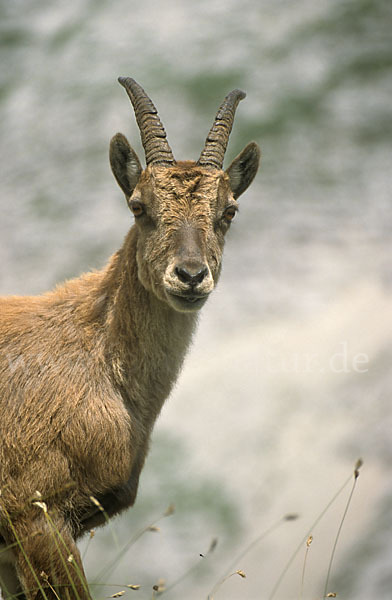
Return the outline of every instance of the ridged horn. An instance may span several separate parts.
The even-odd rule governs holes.
[[[175,160],[166,138],[166,133],[158,115],[157,110],[151,100],[142,88],[134,79],[127,77],[119,77],[118,81],[125,89],[130,99],[134,109],[137,123],[140,131],[142,144],[145,152],[146,164],[154,164],[171,165],[175,164]]]
[[[205,145],[197,164],[201,166],[209,166],[218,169],[222,169],[224,157],[229,137],[233,124],[235,112],[239,102],[246,97],[246,93],[236,88],[226,96],[218,111],[213,125],[206,139]]]

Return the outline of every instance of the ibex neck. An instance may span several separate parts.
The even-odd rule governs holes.
[[[140,411],[140,403],[148,402],[148,409],[150,413],[154,406],[156,415],[176,380],[198,319],[194,313],[179,313],[160,300],[150,291],[146,290],[140,282],[138,276],[136,259],[137,231],[134,226],[129,233],[120,251],[113,257],[102,283],[107,297],[105,353],[116,382],[130,403],[137,403]]]

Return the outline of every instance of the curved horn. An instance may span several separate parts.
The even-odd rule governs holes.
[[[226,96],[218,111],[213,125],[206,139],[205,145],[197,164],[204,166],[210,166],[217,169],[222,169],[224,157],[229,137],[233,124],[235,112],[239,102],[246,97],[245,92],[235,89]]]
[[[145,152],[146,164],[162,164],[170,165],[175,164],[175,160],[169,145],[166,139],[166,132],[160,120],[155,106],[142,88],[134,79],[127,77],[119,77],[118,81],[125,89],[130,99],[134,109],[137,123],[140,130],[142,144]]]

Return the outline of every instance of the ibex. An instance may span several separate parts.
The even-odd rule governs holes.
[[[229,93],[221,105],[198,161],[175,161],[153,102],[132,78],[119,78],[133,105],[146,158],[145,170],[125,137],[118,132],[110,142],[110,165],[135,220],[122,246],[101,271],[87,273],[37,297],[10,297],[0,299],[0,500],[1,584],[4,597],[17,595],[30,599],[91,599],[76,542],[88,530],[135,503],[140,473],[146,458],[152,427],[177,377],[196,325],[198,312],[219,280],[225,235],[238,209],[237,198],[246,190],[257,172],[260,151],[252,141],[224,172],[223,160],[237,105],[246,95],[238,89]]]

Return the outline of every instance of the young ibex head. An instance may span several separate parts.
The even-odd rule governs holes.
[[[168,144],[165,131],[153,104],[142,88],[132,78],[119,78],[119,82],[124,86],[132,103],[139,128],[146,159],[146,167],[144,171],[135,152],[121,133],[115,134],[110,145],[110,162],[115,177],[126,197],[129,207],[134,215],[138,232],[137,252],[138,276],[143,286],[178,311],[196,311],[202,306],[218,280],[225,235],[238,209],[237,199],[248,187],[257,172],[260,154],[257,144],[252,142],[236,157],[227,170],[223,171],[223,161],[238,102],[246,96],[241,90],[235,90],[228,94],[219,109],[198,161],[176,161]]]

